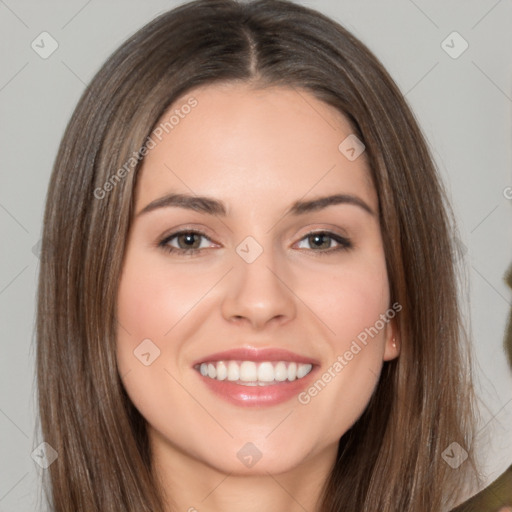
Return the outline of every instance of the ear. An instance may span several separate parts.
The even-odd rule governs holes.
[[[386,361],[392,360],[398,357],[400,353],[401,340],[396,323],[394,319],[392,319],[387,326],[386,331],[386,337],[384,351],[383,360]]]

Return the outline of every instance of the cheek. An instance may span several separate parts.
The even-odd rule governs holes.
[[[323,276],[317,274],[315,279],[308,284],[308,288],[316,292],[309,295],[308,305],[317,313],[325,327],[325,340],[329,342],[321,370],[315,382],[299,398],[299,402],[323,425],[330,425],[324,431],[325,437],[334,440],[347,431],[364,411],[377,384],[382,366],[385,343],[385,336],[389,318],[385,316],[389,308],[389,289],[384,257],[378,258],[376,254],[371,261],[363,258],[334,272],[330,271]],[[388,318],[387,322],[381,318]]]
[[[172,280],[166,280],[158,267],[138,256],[135,250],[127,254],[119,287],[117,312],[118,316],[117,357],[121,377],[126,376],[125,385],[130,396],[141,412],[149,403],[148,397],[154,396],[155,390],[162,388],[162,381],[165,381],[164,362],[168,348],[169,332],[185,313],[184,309],[183,286],[179,281],[180,277],[175,275]]]
[[[377,322],[381,314],[385,313],[389,306],[389,296],[387,279],[385,271],[384,272],[355,274],[344,276],[339,283],[339,291],[336,303],[333,303],[331,313],[335,327],[336,336],[341,342],[340,349],[346,344],[347,340],[354,340]]]
[[[176,272],[166,280],[166,271],[160,267],[158,263],[138,255],[136,251],[127,253],[118,291],[118,307],[117,361],[123,384],[131,400],[139,412],[151,423],[155,422],[174,425],[172,405],[187,401],[186,396],[173,378],[181,379],[176,370],[177,365],[176,361],[180,343],[173,336],[172,328],[184,318],[197,298],[183,276]]]
[[[389,307],[389,287],[386,268],[383,254],[377,252],[369,258],[360,258],[336,269],[328,268],[312,273],[308,273],[308,278],[302,280],[303,286],[300,296],[308,296],[307,304],[318,316],[327,329],[325,333],[331,345],[337,352],[347,350],[350,342],[366,329],[374,325]]]
[[[131,343],[140,343],[141,339],[150,338],[163,347],[170,337],[169,332],[191,312],[198,300],[208,289],[210,279],[204,279],[199,276],[193,277],[187,273],[169,269],[159,261],[141,257],[135,255],[128,255],[121,280],[118,295],[118,319],[125,329],[120,332],[123,343],[127,342],[126,330],[130,335]]]

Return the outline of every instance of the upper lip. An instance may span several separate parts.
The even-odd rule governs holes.
[[[229,360],[252,361],[256,362],[273,361],[287,361],[314,365],[320,363],[312,358],[300,355],[285,349],[277,348],[264,348],[240,347],[208,355],[197,360],[193,364],[193,366],[206,362],[212,362]]]

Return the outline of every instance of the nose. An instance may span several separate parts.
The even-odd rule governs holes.
[[[229,274],[226,284],[227,288],[222,303],[222,316],[231,323],[246,324],[257,330],[263,329],[268,324],[281,325],[290,321],[296,316],[296,297],[293,292],[293,284],[289,282],[291,278],[286,279],[287,275],[282,265],[277,269],[270,250],[265,250],[253,263],[248,263],[240,258],[235,262],[235,268]]]

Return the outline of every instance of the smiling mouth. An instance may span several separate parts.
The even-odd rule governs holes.
[[[220,361],[204,362],[193,367],[204,377],[218,381],[226,381],[245,386],[269,386],[293,381],[302,379],[311,372],[313,365],[308,363],[301,363],[285,361],[268,361],[258,362],[247,360],[228,360],[224,361]]]

